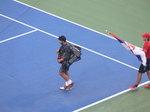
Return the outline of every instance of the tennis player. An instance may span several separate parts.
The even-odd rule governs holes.
[[[148,76],[149,82],[150,80],[150,34],[148,33],[146,33],[142,35],[143,39],[144,43],[145,42],[143,46],[143,51],[145,52],[147,61],[146,66],[145,66],[142,64],[140,65],[137,77],[136,84],[132,86],[128,87],[132,90],[136,90],[142,78],[142,73],[145,73],[146,72]],[[147,86],[143,86],[146,88],[150,88],[150,82]]]
[[[66,37],[64,36],[60,36],[58,39],[59,43],[62,45],[56,52],[58,55],[58,60],[57,60],[61,65],[59,72],[59,74],[66,82],[64,83],[66,84],[59,88],[65,90],[70,90],[74,84],[74,82],[70,79],[70,75],[68,71],[69,71],[69,68],[71,64],[68,62],[71,58],[72,53],[72,49],[71,51],[70,46],[68,42],[66,42]]]

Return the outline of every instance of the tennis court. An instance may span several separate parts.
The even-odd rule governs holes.
[[[73,1],[67,0],[63,1],[59,0],[0,0],[0,53],[1,51],[0,60],[0,77],[1,75],[0,84],[1,91],[0,96],[0,111],[5,112],[73,112],[121,112],[148,112],[149,106],[149,90],[142,87],[148,83],[146,74],[143,74],[143,78],[141,82],[141,87],[136,91],[131,91],[127,88],[135,83],[138,68],[140,63],[132,53],[126,50],[114,39],[105,33],[106,29],[116,34],[125,40],[137,46],[142,47],[143,44],[140,36],[142,33],[149,32],[149,12],[150,6],[148,5],[149,1],[131,0],[133,1],[113,0],[104,1],[94,0],[93,1],[87,0],[79,0]],[[81,61],[75,63],[71,66],[70,71],[71,77],[75,83],[75,85],[73,89],[69,91],[65,91],[59,90],[59,87],[63,85],[64,81],[58,74],[58,72],[60,65],[56,62],[57,56],[55,52],[60,46],[57,39],[59,35],[65,35],[69,43],[81,46],[82,50],[82,57]]]

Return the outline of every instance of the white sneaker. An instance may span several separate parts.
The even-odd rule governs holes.
[[[66,85],[62,85],[64,86],[60,87],[61,90],[64,90],[68,87]]]
[[[128,87],[132,90],[136,90],[137,88],[137,86],[135,85],[131,86]]]

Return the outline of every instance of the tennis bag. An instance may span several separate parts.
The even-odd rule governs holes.
[[[73,64],[71,63],[81,60],[81,55],[82,55],[81,51],[81,47],[74,45],[70,45],[70,49],[71,49],[73,54],[72,55],[69,61],[69,64]]]

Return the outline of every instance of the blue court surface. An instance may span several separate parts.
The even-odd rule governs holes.
[[[10,0],[0,0],[0,78],[0,87],[1,91],[0,94],[0,112],[70,112],[111,96],[127,89],[130,85],[134,84],[136,76],[137,71],[140,63],[137,59],[131,52],[127,51],[114,39],[108,36],[76,24],[37,9],[27,6],[16,1]],[[56,60],[58,55],[54,52],[61,46],[56,38],[61,35],[65,35],[70,43],[78,45],[82,47],[82,57],[81,61],[74,63],[70,68],[71,79],[76,83],[73,89],[69,91],[63,91],[58,88],[64,84],[64,80],[58,75],[58,71],[60,66]],[[145,82],[147,78],[145,74],[141,82]]]

